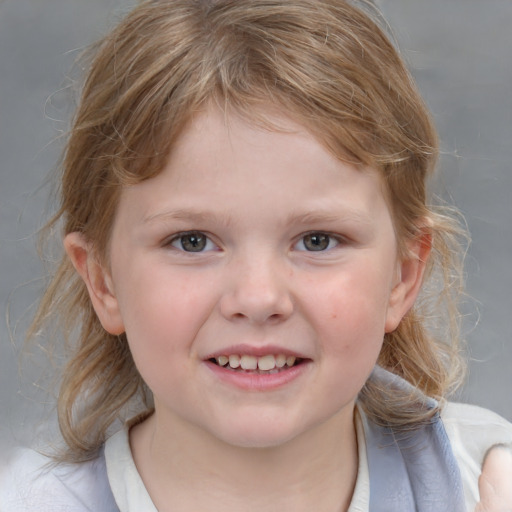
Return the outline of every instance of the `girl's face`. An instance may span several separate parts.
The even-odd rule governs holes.
[[[237,446],[276,446],[329,421],[351,422],[354,402],[377,360],[385,331],[393,330],[416,296],[414,263],[397,263],[396,241],[391,216],[376,172],[360,171],[336,159],[304,129],[285,118],[276,118],[287,133],[267,131],[211,108],[197,116],[178,141],[163,172],[156,177],[123,190],[112,232],[109,273],[105,273],[104,296],[94,303],[105,328],[114,334],[125,331],[136,365],[155,397],[156,419],[170,426],[178,421]]]

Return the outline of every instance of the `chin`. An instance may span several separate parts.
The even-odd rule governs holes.
[[[260,421],[250,421],[237,425],[231,424],[220,432],[212,433],[220,440],[229,445],[240,448],[251,448],[258,449],[275,448],[284,445],[300,435],[296,428],[290,428],[280,422],[273,420],[269,420],[264,422]]]
[[[250,449],[270,449],[282,446],[294,438],[296,436],[277,436],[270,434],[267,436],[261,436],[261,434],[254,434],[256,435],[234,436],[227,437],[221,440],[230,445],[237,448]]]

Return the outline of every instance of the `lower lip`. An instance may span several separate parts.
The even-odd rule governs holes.
[[[268,391],[282,387],[299,378],[306,371],[309,366],[309,361],[303,361],[297,365],[277,373],[271,374],[253,373],[241,371],[235,371],[225,367],[222,367],[210,361],[204,361],[207,366],[221,381],[244,390],[253,391]]]

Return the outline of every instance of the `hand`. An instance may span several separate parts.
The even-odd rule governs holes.
[[[480,501],[477,505],[475,512],[512,512],[512,446],[502,445],[496,445],[490,449],[485,457],[479,482]]]

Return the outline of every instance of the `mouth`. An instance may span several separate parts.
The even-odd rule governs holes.
[[[270,354],[261,356],[257,356],[242,354],[229,354],[210,358],[209,361],[218,366],[237,373],[264,374],[276,374],[288,370],[293,367],[299,366],[305,362],[304,359],[290,355],[280,354]]]

